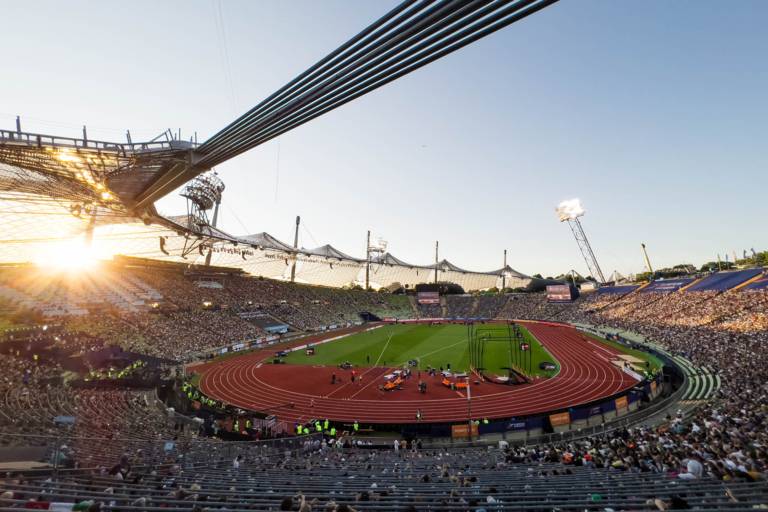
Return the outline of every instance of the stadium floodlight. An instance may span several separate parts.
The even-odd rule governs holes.
[[[222,194],[225,188],[224,184],[215,171],[197,177],[185,187],[181,194],[184,197],[202,214],[207,211],[218,207],[221,201]]]
[[[388,242],[381,237],[377,237],[371,244],[370,249],[371,247],[371,251],[384,252],[385,252],[388,244]]]
[[[579,220],[586,212],[579,199],[576,198],[563,201],[557,206],[556,211],[560,222],[567,222],[578,245],[587,266],[592,276],[600,283],[605,283],[605,278],[595,256],[590,244]]]
[[[225,185],[214,170],[194,178],[179,194],[186,199],[187,207],[187,227],[197,232],[216,227],[219,209]],[[198,243],[193,242],[191,246],[186,246],[182,253],[189,254],[195,247],[202,248]],[[210,246],[205,257],[205,265],[210,266],[212,253],[212,246]],[[213,208],[213,218],[209,220],[207,212]]]
[[[373,254],[379,258],[385,254],[387,247],[387,241],[380,237],[372,242],[371,239],[371,231],[368,229],[366,244],[366,256],[365,279],[365,289],[368,290],[370,285],[370,265]]]
[[[562,222],[576,219],[584,215],[586,212],[578,198],[567,200],[565,200],[560,203],[556,209],[560,221]]]

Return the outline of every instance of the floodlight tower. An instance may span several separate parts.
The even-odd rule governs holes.
[[[601,284],[606,281],[589,242],[580,222],[578,219],[586,213],[578,198],[561,202],[556,209],[560,222],[567,222],[578,245],[587,266],[592,276]]]
[[[365,290],[368,290],[370,285],[370,265],[372,256],[380,258],[386,252],[387,242],[379,237],[372,245],[371,240],[371,231],[367,230],[366,253],[365,285]]]
[[[646,248],[646,245],[643,243],[641,243],[641,246],[645,262],[649,272],[652,274],[654,273]]]
[[[225,186],[215,171],[200,175],[190,182],[183,190],[180,195],[186,198],[187,202],[188,227],[199,232],[210,227],[216,227],[220,203]],[[206,266],[210,265],[212,248],[209,248],[205,262]],[[207,212],[213,208],[213,219],[209,220]]]
[[[222,195],[225,188],[223,181],[219,178],[215,172],[210,172],[201,175],[192,180],[183,190],[180,195],[187,199],[187,211],[190,221],[196,225],[192,227],[204,227],[206,226],[215,227]],[[214,208],[213,220],[209,221],[207,212]]]
[[[291,268],[290,282],[293,283],[295,282],[296,267],[297,263],[298,251],[298,242],[300,222],[300,216],[297,215],[296,219],[295,228],[295,233],[293,246],[294,250],[293,257],[293,262]]]
[[[438,282],[438,276],[439,258],[438,260],[439,254],[439,241],[435,241],[435,268],[434,283],[437,284]]]

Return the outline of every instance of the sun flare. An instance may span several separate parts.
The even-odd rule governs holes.
[[[83,271],[94,267],[104,258],[99,256],[98,252],[81,237],[48,244],[44,251],[37,252],[34,262],[39,267],[56,270],[77,271]]]

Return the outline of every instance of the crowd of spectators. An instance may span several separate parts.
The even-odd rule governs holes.
[[[437,316],[444,316],[448,318],[496,318],[502,316],[508,303],[524,295],[507,295],[495,293],[491,294],[478,294],[446,295],[442,297],[440,312],[434,309],[429,313],[438,313]],[[538,295],[531,295],[532,300],[538,301]],[[419,313],[423,308],[420,305]]]
[[[431,318],[440,318],[451,315],[444,315],[444,307],[439,303],[435,304],[431,303],[420,303],[415,299],[416,307],[416,318],[424,319]]]
[[[253,319],[253,313],[271,318],[275,324],[284,324],[296,331],[315,331],[360,322],[360,312],[368,312],[376,316],[401,318],[414,316],[409,297],[358,290],[344,290],[288,283],[252,277],[237,273],[190,273],[178,268],[105,265],[98,268],[93,277],[63,278],[39,272],[33,267],[8,268],[0,271],[0,294],[9,312],[14,306],[27,309],[42,322],[48,321],[64,323],[69,330],[103,338],[128,350],[165,358],[180,359],[192,354],[246,340],[256,339],[267,334]]]
[[[768,470],[768,371],[763,362],[768,346],[768,332],[765,321],[768,310],[768,290],[750,291],[731,290],[724,292],[715,291],[658,293],[637,292],[620,296],[609,294],[593,294],[570,306],[559,318],[637,333],[719,376],[721,387],[715,400],[699,408],[694,416],[659,429],[632,434],[628,437],[635,451],[656,446],[657,455],[676,458],[681,462],[687,457],[695,457],[703,466],[703,471],[719,478],[728,479],[749,474],[750,478],[762,477]],[[620,442],[625,454],[630,454],[625,442]],[[658,465],[658,457],[652,456],[653,464]],[[639,467],[633,455],[632,467]]]
[[[0,355],[0,361],[8,371],[0,386],[0,446],[45,445],[52,451],[55,447],[55,439],[60,437],[71,438],[70,443],[60,446],[59,463],[66,461],[89,467],[96,464],[114,460],[116,454],[126,447],[126,440],[134,440],[132,449],[146,451],[148,441],[155,441],[158,445],[168,440],[178,440],[180,431],[173,419],[166,414],[152,391],[134,391],[126,389],[91,389],[71,387],[60,379],[50,377],[61,373],[61,368],[51,365],[38,365],[6,355]],[[57,425],[53,419],[58,417],[73,417],[75,422],[71,426]],[[53,457],[50,450],[46,457]]]
[[[548,319],[560,313],[564,306],[561,304],[553,304],[548,301],[545,293],[519,293],[507,295],[508,299],[503,305],[498,313],[498,318],[513,319]]]
[[[115,444],[111,440],[128,439],[141,442],[137,449],[146,450],[145,442],[152,441],[161,442],[178,437],[173,419],[169,417],[152,390],[123,389],[117,380],[112,387],[83,387],[82,377],[93,375],[90,356],[93,352],[100,353],[108,344],[104,338],[66,329],[62,324],[46,324],[32,328],[15,328],[5,331],[0,338],[0,366],[4,367],[0,381],[0,447],[33,445],[48,447],[46,458],[50,462],[55,456],[61,464],[91,464],[114,459],[115,454],[125,448],[125,443]],[[71,442],[63,443],[55,453],[56,438],[70,438]],[[66,421],[55,422],[55,418],[73,418],[73,424]]]
[[[715,373],[722,384],[715,399],[690,413],[670,416],[662,427],[624,430],[575,441],[517,448],[502,447],[503,465],[552,463],[562,467],[595,468],[613,472],[665,474],[687,481],[711,477],[727,481],[762,479],[768,470],[768,371],[764,363],[768,341],[768,290],[735,291],[590,293],[569,305],[548,303],[545,294],[514,294],[499,296],[449,296],[430,308],[417,306],[417,314],[429,316],[480,316],[516,319],[549,319],[584,323],[635,332]],[[261,310],[304,331],[354,321],[361,310],[384,316],[414,316],[414,309],[408,297],[351,290],[336,290],[277,282],[238,275],[192,276],[170,271],[131,269],[132,276],[163,295],[156,306],[140,312],[108,310],[92,315],[75,315],[65,320],[68,330],[91,335],[67,336],[66,343],[83,343],[83,351],[96,339],[164,357],[177,358],[186,353],[264,334],[258,327],[239,316],[242,311]],[[50,433],[52,414],[75,414],[89,420],[82,422],[82,435],[104,437],[129,435],[158,440],[175,435],[172,426],[146,394],[129,391],[84,391],[57,385],[49,379],[63,370],[54,363],[41,364],[10,354],[1,354],[0,363],[7,367],[0,384],[0,427],[18,433]],[[322,459],[307,458],[307,464],[322,463]]]

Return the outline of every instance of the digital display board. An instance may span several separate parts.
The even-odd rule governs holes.
[[[567,285],[547,285],[546,289],[547,295],[547,300],[550,302],[571,302],[573,299],[571,286]]]
[[[417,296],[417,300],[418,304],[440,304],[439,292],[418,292]]]

